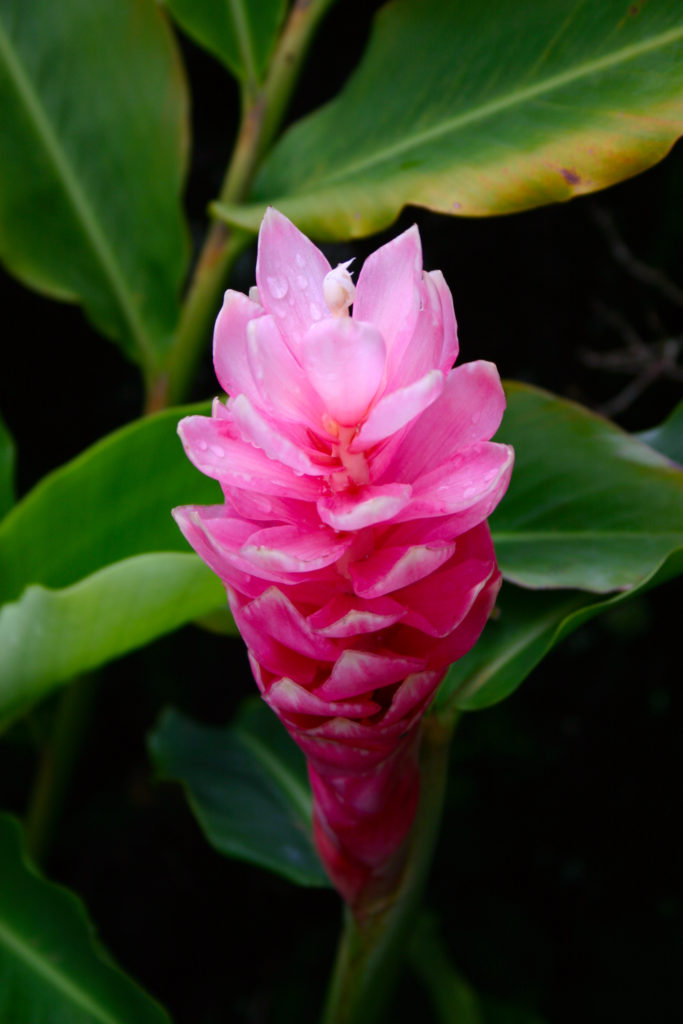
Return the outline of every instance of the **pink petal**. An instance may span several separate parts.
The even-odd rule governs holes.
[[[443,391],[432,405],[426,409],[403,438],[400,447],[395,450],[394,458],[384,472],[391,477],[412,481],[423,473],[425,466],[440,466],[456,452],[493,436],[499,427],[505,407],[505,398],[496,367],[491,362],[479,361],[457,367],[448,374]]]
[[[427,670],[407,677],[400,685],[395,692],[390,707],[382,718],[382,723],[385,725],[404,720],[409,716],[413,716],[416,711],[421,714],[425,706],[431,699],[444,675],[442,670]]]
[[[511,447],[490,442],[481,442],[457,454],[447,463],[437,467],[419,478],[414,485],[414,497],[409,506],[398,513],[397,518],[403,520],[413,518],[449,515],[455,513],[463,514],[462,522],[467,524],[465,528],[470,529],[489,515],[504,493],[511,473],[514,455]]]
[[[310,616],[308,621],[313,628],[322,635],[332,637],[347,637],[378,631],[392,625],[403,617],[405,610],[401,604],[389,598],[381,598],[374,600],[365,600],[354,595],[344,594],[336,596],[328,603]]]
[[[350,446],[352,452],[364,451],[397,431],[416,417],[437,400],[444,386],[444,374],[439,370],[431,370],[425,376],[411,384],[385,395],[371,410],[359,433]]]
[[[243,392],[253,397],[256,390],[252,374],[247,359],[247,328],[249,323],[263,316],[264,309],[239,292],[228,290],[225,294],[222,308],[216,321],[213,338],[213,358],[216,375],[222,387],[228,394],[235,395]]]
[[[301,499],[315,500],[320,494],[319,486],[315,480],[297,475],[288,467],[272,460],[261,450],[233,435],[236,431],[230,420],[223,419],[219,420],[201,416],[189,416],[180,421],[178,431],[187,454],[196,467],[208,476],[218,479],[225,485],[259,490],[267,494],[293,495]]]
[[[231,608],[235,621],[252,657],[256,659],[260,665],[278,677],[296,678],[301,684],[311,684],[318,672],[318,662],[314,659],[310,659],[296,651],[280,643],[244,615],[244,610],[240,602],[231,601]]]
[[[298,442],[282,435],[282,425],[270,421],[257,411],[246,395],[240,394],[230,402],[229,410],[244,440],[249,442],[264,451],[269,458],[290,467],[296,474],[325,475],[329,472],[328,468],[314,464]]]
[[[406,586],[432,573],[449,559],[455,550],[455,543],[444,543],[427,546],[415,545],[409,548],[382,548],[365,560],[350,565],[350,572],[355,592],[360,596],[366,598],[377,598]]]
[[[462,657],[472,648],[477,641],[492,611],[500,586],[502,578],[500,572],[495,572],[478,596],[469,612],[463,621],[453,632],[430,647],[428,658],[430,668],[443,668]]]
[[[379,687],[390,686],[425,666],[417,659],[346,649],[341,655],[335,664],[327,681],[315,691],[322,698],[328,700],[344,700],[368,693]]]
[[[318,395],[310,385],[300,365],[286,345],[272,316],[266,315],[252,322],[247,333],[248,362],[262,402],[266,408],[279,417],[298,423],[306,423],[321,432],[324,406]]]
[[[331,531],[322,527],[315,531],[301,530],[292,525],[267,527],[252,534],[242,548],[241,552],[254,568],[275,570],[281,573],[304,573],[328,566],[341,557],[354,540],[351,536],[339,537]]]
[[[335,530],[341,531],[358,530],[370,525],[392,519],[409,504],[412,492],[409,485],[397,484],[387,484],[381,487],[366,486],[356,494],[339,494],[319,499],[317,505],[320,518]]]
[[[323,661],[335,661],[339,654],[339,648],[330,640],[317,633],[310,625],[308,621],[279,589],[270,586],[261,596],[245,605],[242,610],[241,621],[247,621],[255,628],[268,633],[275,639],[286,646],[308,657]]]
[[[457,327],[451,291],[447,284],[441,271],[437,270],[429,272],[425,275],[434,287],[439,298],[441,306],[442,338],[442,347],[437,366],[445,372],[451,368],[457,358],[459,350]]]
[[[398,365],[405,349],[412,337],[420,306],[421,288],[422,254],[418,229],[414,226],[373,253],[366,259],[359,275],[353,313],[354,319],[372,323],[378,329],[386,344],[390,366]]]
[[[469,560],[443,569],[427,579],[422,580],[401,591],[399,599],[404,602],[408,611],[403,623],[417,628],[432,637],[444,637],[453,631],[464,619],[495,569],[494,560],[486,562]]]
[[[260,300],[267,311],[275,315],[281,331],[292,352],[296,354],[300,340],[311,325],[329,314],[323,295],[323,278],[332,269],[321,251],[283,215],[270,207],[264,217],[259,234],[256,276]]]
[[[359,322],[347,316],[329,317],[311,327],[303,339],[300,350],[303,366],[313,387],[320,396],[330,416],[341,425],[352,426],[361,420],[375,395],[383,377],[386,359],[386,348],[381,335],[372,324]]]
[[[321,699],[311,692],[300,686],[291,679],[283,678],[272,684],[263,698],[279,715],[308,715],[322,717],[341,715],[348,718],[363,718],[372,716],[381,708],[374,701],[342,702],[331,703]]]

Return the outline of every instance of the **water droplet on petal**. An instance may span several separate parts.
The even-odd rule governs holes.
[[[311,303],[309,308],[311,317],[314,321],[318,321],[323,317],[319,308],[315,303]]]
[[[480,410],[473,412],[471,419],[472,424],[477,424],[479,421],[481,417],[481,412]]]
[[[225,456],[225,451],[223,447],[219,445],[211,445],[211,450],[213,454],[217,457],[221,458]]]
[[[478,487],[471,485],[464,488],[463,495],[464,498],[468,498],[472,496],[477,493]]]
[[[297,265],[302,268],[305,266],[305,260],[301,253],[297,253],[295,257],[295,261]]]
[[[208,447],[207,441],[201,440],[199,441],[198,442],[198,448],[202,451],[207,451]]]
[[[284,298],[286,296],[288,289],[288,283],[285,277],[277,275],[267,276],[267,285],[271,295],[276,300]]]
[[[297,277],[297,284],[299,288],[303,290],[307,289],[308,285],[308,278],[302,274],[298,274]]]

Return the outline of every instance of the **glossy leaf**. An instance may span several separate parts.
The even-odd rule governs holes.
[[[323,886],[328,884],[312,843],[311,826],[311,796],[303,757],[270,710],[256,698],[244,704],[244,711],[233,726],[218,728],[201,725],[172,710],[166,711],[149,740],[152,756],[161,777],[182,783],[193,811],[210,843],[223,854],[267,868],[303,886]]]
[[[164,0],[174,18],[190,37],[224,63],[238,78],[252,82],[261,81],[286,9],[286,0]]]
[[[507,384],[508,408],[498,437],[515,446],[516,463],[508,493],[490,520],[500,566],[506,579],[531,588],[577,588],[601,593],[631,588],[643,581],[675,551],[683,548],[683,472],[662,455],[585,408],[524,384]]]
[[[0,418],[0,518],[5,515],[14,502],[14,475],[15,453],[14,442],[1,417]]]
[[[194,554],[157,553],[136,556],[113,564],[64,589],[50,590],[38,585],[29,586],[17,601],[0,605],[0,727],[4,725],[59,684],[145,644],[201,616],[224,607],[227,600],[221,583]]]
[[[639,439],[664,455],[683,468],[683,401],[681,401],[661,425],[638,435]]]
[[[29,582],[52,587],[65,587],[112,563],[150,551],[189,551],[188,547],[170,515],[173,505],[222,501],[219,485],[198,473],[184,455],[176,426],[184,412],[208,412],[207,404],[197,406],[170,410],[135,422],[111,434],[39,482],[0,524],[0,600],[15,600]]]
[[[292,127],[271,152],[255,181],[249,206],[216,206],[216,212],[229,221],[256,231],[266,204],[274,204],[309,234],[328,239],[359,237],[387,227],[407,203],[461,215],[491,215],[526,209],[600,189],[642,171],[664,157],[683,130],[683,6],[676,0],[648,3],[619,0],[535,0],[526,4],[503,0],[394,0],[379,11],[365,56],[339,96]]]
[[[487,625],[477,644],[467,655],[451,666],[438,692],[436,707],[442,709],[455,706],[463,710],[479,710],[499,702],[515,691],[552,648],[585,622],[642,592],[683,572],[683,548],[666,561],[638,586],[631,590],[600,600],[584,592],[574,591],[529,591],[507,583],[502,588],[495,615]]]
[[[4,0],[0,6],[0,104],[4,124],[0,137],[0,259],[26,284],[57,298],[80,302],[98,329],[120,342],[126,351],[149,368],[155,365],[171,337],[178,314],[178,290],[185,266],[187,247],[179,200],[184,174],[187,144],[187,96],[181,64],[171,35],[155,0],[61,0]],[[68,344],[68,339],[45,338],[45,344]]]
[[[0,1019],[8,1024],[169,1024],[169,1019],[163,1010],[115,965],[99,945],[82,903],[69,891],[41,878],[27,862],[22,847],[20,825],[4,813],[0,818]]]

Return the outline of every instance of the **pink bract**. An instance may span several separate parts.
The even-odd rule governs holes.
[[[493,606],[501,581],[486,520],[506,490],[514,460],[511,447],[491,442],[506,405],[496,367],[482,360],[452,369],[459,348],[451,294],[440,272],[423,272],[419,232],[413,227],[369,256],[354,286],[344,265],[332,270],[324,255],[280,213],[269,208],[260,229],[256,281],[250,297],[228,290],[214,330],[214,365],[228,402],[215,401],[212,417],[188,416],[178,427],[186,452],[198,469],[221,482],[223,505],[179,508],[173,513],[187,540],[224,582],[233,614],[248,648],[254,675],[262,695],[306,755],[314,800],[314,828],[317,847],[332,881],[349,904],[358,909],[395,869],[415,812],[419,788],[417,756],[421,718],[449,664],[466,653],[477,640]]]

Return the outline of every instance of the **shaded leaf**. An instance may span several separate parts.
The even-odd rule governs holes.
[[[256,82],[261,81],[286,9],[286,0],[164,0],[174,18],[192,39],[219,59],[240,79]]]
[[[0,1019],[9,1024],[168,1024],[169,1019],[163,1010],[114,964],[98,944],[82,903],[72,893],[39,877],[26,861],[22,848],[20,825],[7,814],[0,816]]]
[[[526,209],[597,190],[640,172],[664,157],[683,130],[683,9],[677,0],[650,3],[604,0],[595,5],[578,0],[538,0],[522,4],[499,0],[393,0],[378,13],[366,54],[339,96],[292,127],[268,156],[255,182],[249,206],[215,205],[216,214],[231,222],[256,231],[266,204],[272,203],[308,233],[324,240],[364,236],[388,226],[407,203],[460,215],[491,215]]]
[[[507,579],[524,586],[538,588],[577,588],[602,593],[636,586],[683,544],[683,472],[642,442],[580,406],[526,385],[507,383],[508,408],[498,437],[515,446],[516,462],[509,491],[490,520],[501,571]]]
[[[187,143],[187,96],[181,64],[171,34],[154,0],[64,0],[57,5],[49,0],[4,0],[0,7],[0,106],[3,112],[3,130],[0,134],[0,258],[23,283],[57,298],[80,302],[97,328],[117,341],[147,368],[154,366],[169,341],[178,317],[178,291],[186,260],[187,246],[179,199],[184,173]]]
[[[15,449],[13,440],[3,421],[0,416],[0,519],[10,509],[15,500],[14,491],[14,481]]]
[[[201,725],[172,710],[166,711],[149,739],[150,751],[161,777],[182,783],[193,811],[210,843],[221,853],[271,870],[298,884],[310,886],[329,885],[313,846],[311,830],[311,798],[304,758],[270,710],[256,698],[248,703],[234,725],[218,728]]]
[[[38,585],[29,586],[17,601],[0,605],[0,727],[4,725],[61,683],[145,644],[199,617],[224,606],[226,599],[222,584],[194,554],[158,553],[137,556],[113,564],[61,590],[50,590]]]
[[[171,517],[171,508],[179,504],[222,501],[219,486],[198,472],[184,455],[176,430],[179,419],[185,412],[208,412],[207,403],[182,409],[173,409],[135,422],[109,435],[40,481],[0,524],[0,600],[15,600],[29,582],[57,588],[69,585],[114,562],[150,551],[186,551],[190,550]]]
[[[486,1024],[477,995],[469,984],[451,962],[450,957],[439,936],[435,917],[423,913],[414,929],[409,946],[409,962],[427,990],[438,1024]]]
[[[661,425],[650,430],[642,432],[637,435],[639,439],[670,459],[679,465],[683,467],[683,401],[681,401]]]

